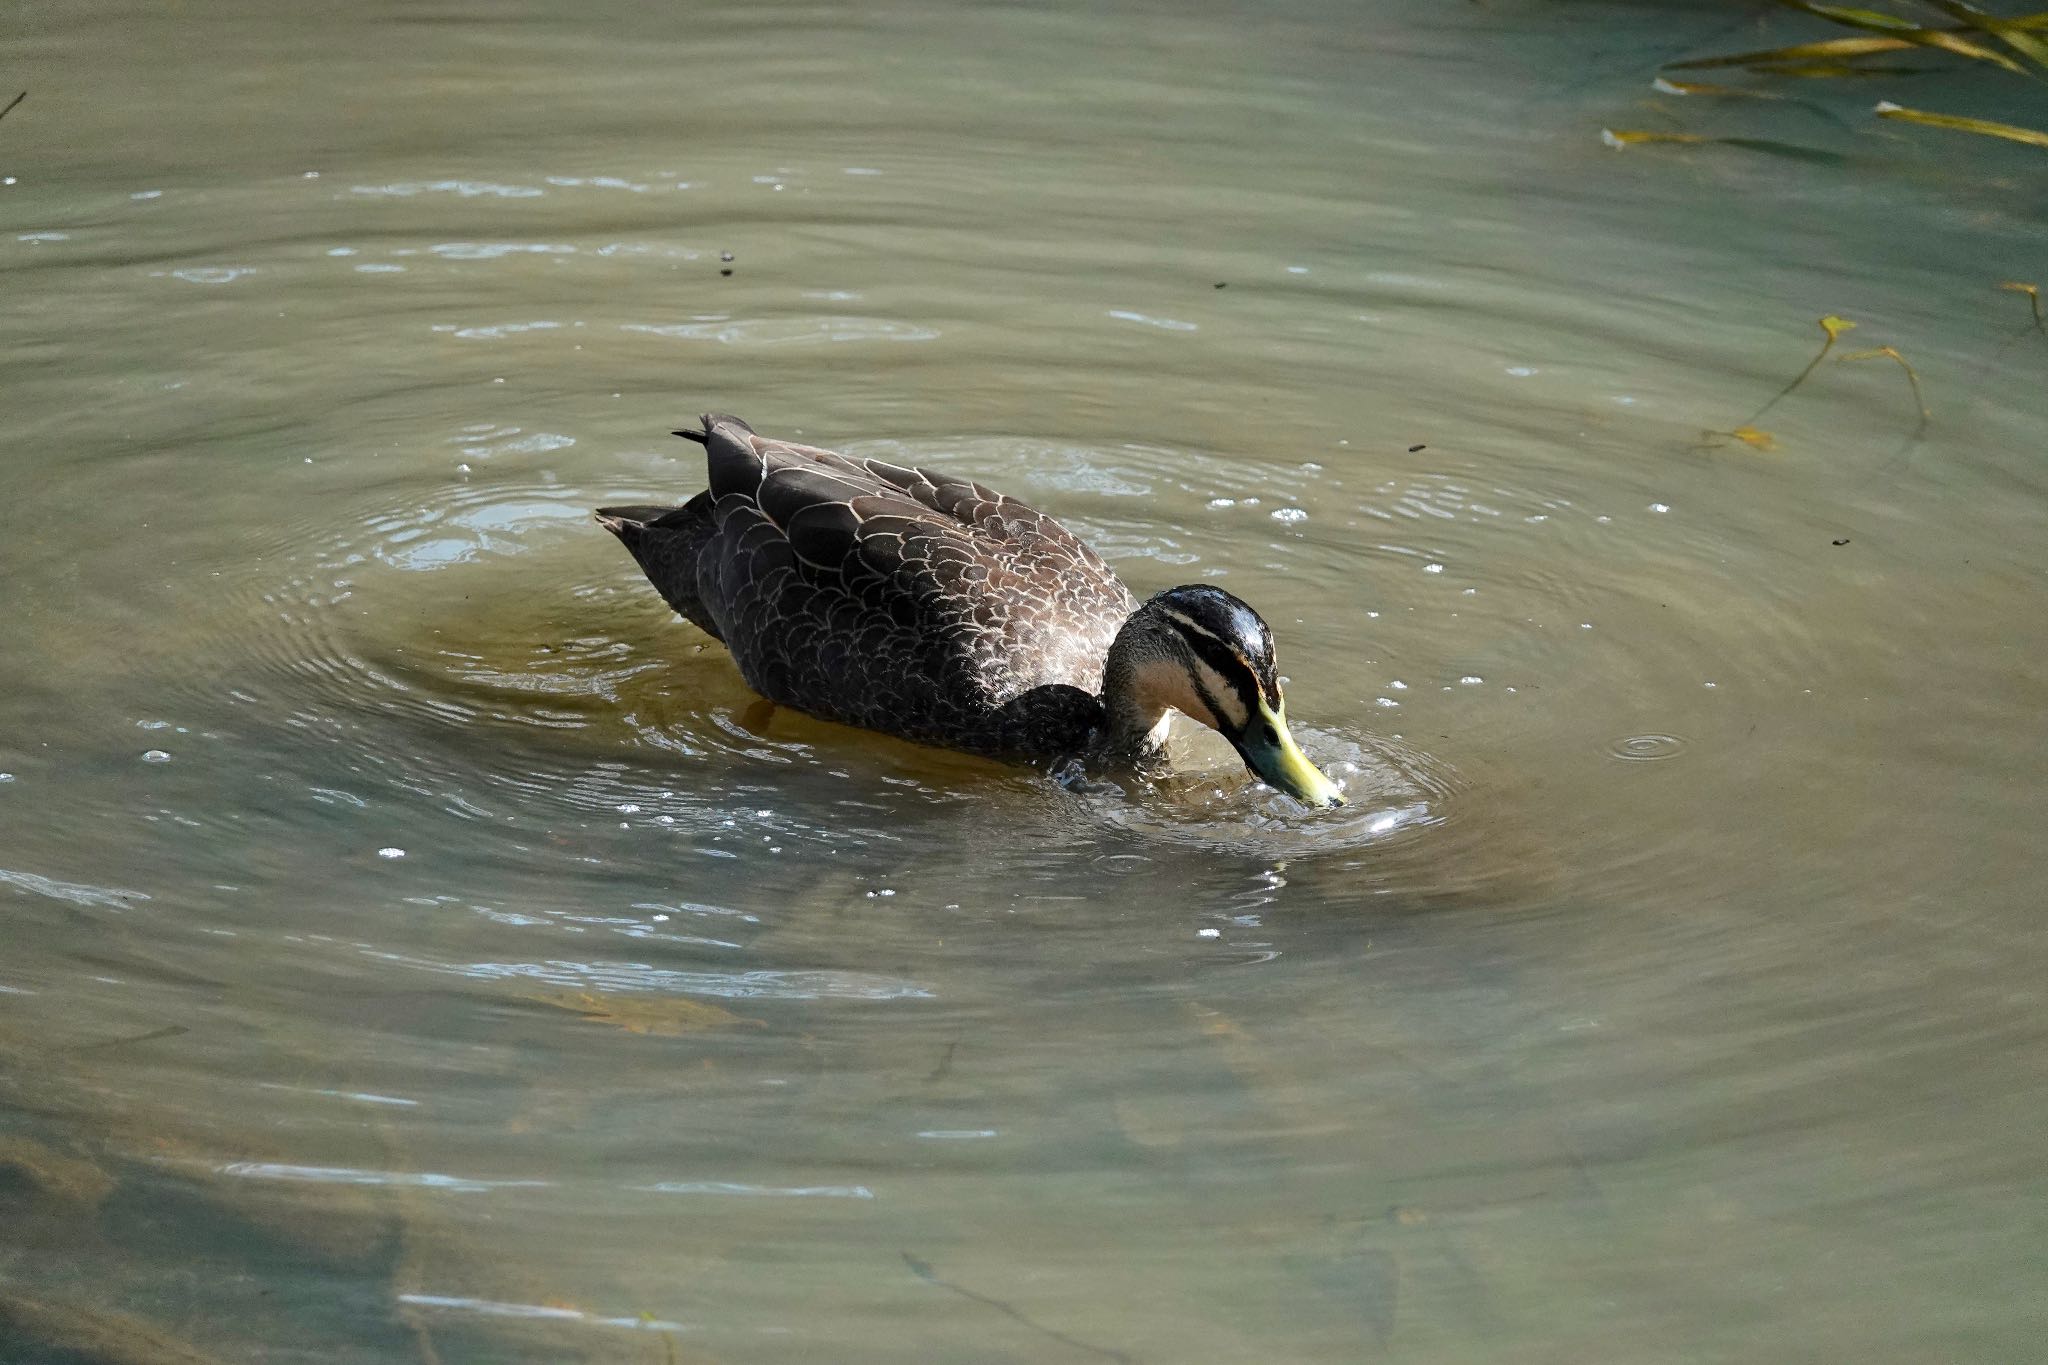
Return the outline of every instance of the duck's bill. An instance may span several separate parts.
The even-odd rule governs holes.
[[[1307,759],[1293,739],[1284,719],[1284,701],[1278,711],[1269,709],[1261,699],[1259,706],[1259,723],[1254,723],[1238,741],[1239,751],[1249,769],[1264,783],[1310,807],[1330,807],[1346,804],[1340,789]]]

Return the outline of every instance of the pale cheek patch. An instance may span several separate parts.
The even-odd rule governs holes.
[[[1166,721],[1163,713],[1169,709],[1176,710],[1206,725],[1214,725],[1214,719],[1192,685],[1186,670],[1178,661],[1160,658],[1149,661],[1136,676],[1133,691],[1143,711],[1148,714],[1162,714],[1162,724]]]
[[[1195,670],[1208,694],[1223,713],[1218,719],[1226,723],[1232,732],[1242,732],[1249,721],[1249,715],[1233,684],[1202,660],[1195,660]],[[1196,700],[1195,708],[1188,713],[1199,719],[1207,709]]]

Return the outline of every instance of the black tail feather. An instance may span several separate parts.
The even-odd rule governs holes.
[[[710,433],[719,425],[735,426],[749,433],[753,433],[753,428],[743,420],[729,414],[715,413],[706,413],[701,416],[702,430],[675,430],[672,434],[702,445],[707,444]]]

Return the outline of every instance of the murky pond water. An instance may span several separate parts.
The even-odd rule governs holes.
[[[707,9],[454,0],[440,6],[23,6],[0,45],[0,75],[32,93],[0,126],[5,634],[0,674],[0,1352],[19,1360],[651,1361],[2015,1360],[2047,1337],[2043,1073],[2048,344],[2005,282],[2048,274],[2040,153],[1866,122],[1859,92],[1711,111],[1739,131],[1825,152],[1600,144],[1601,126],[1674,126],[1646,85],[1660,59],[1754,37],[1721,6],[750,5]],[[1209,579],[1259,605],[1274,624],[1300,735],[1355,799],[1313,817],[1203,757],[1163,791],[1086,790],[756,708],[723,652],[671,618],[587,509],[696,491],[702,455],[665,432],[708,407],[788,436],[970,472],[1081,528],[1138,591]],[[1819,347],[1823,313],[1912,361],[1931,419],[1888,357],[1826,365],[1754,420]],[[1777,448],[1711,435],[1751,421]]]

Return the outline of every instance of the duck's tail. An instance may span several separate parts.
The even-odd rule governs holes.
[[[724,425],[735,426],[750,434],[754,434],[753,428],[743,420],[728,414],[706,413],[701,416],[702,430],[675,430],[672,434],[701,445],[707,445],[712,432],[718,427]]]
[[[703,603],[698,584],[698,567],[702,550],[716,530],[711,515],[711,499],[707,491],[678,509],[655,506],[622,506],[596,509],[596,522],[618,537],[671,608],[722,642],[722,633]]]

